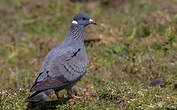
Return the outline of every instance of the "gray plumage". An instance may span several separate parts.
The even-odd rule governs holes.
[[[29,96],[26,101],[29,102],[40,102],[45,101],[45,100],[49,94],[53,91],[57,92],[63,89],[66,89],[69,93],[71,90],[73,85],[78,81],[79,81],[86,71],[88,60],[85,47],[84,44],[84,27],[88,25],[89,24],[96,24],[87,14],[83,13],[78,13],[74,18],[72,23],[70,27],[70,30],[67,36],[64,41],[55,48],[50,51],[43,62],[39,72],[31,89],[30,90],[31,94]]]

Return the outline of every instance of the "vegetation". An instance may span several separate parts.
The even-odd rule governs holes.
[[[96,1],[92,0],[87,0],[87,4],[84,0],[77,1],[77,0],[49,0],[1,0],[0,3],[0,84],[0,110],[22,110],[26,109],[39,110],[52,110],[56,109],[65,110],[71,109],[78,110],[103,110],[126,109],[137,110],[141,109],[154,110],[173,110],[177,109],[177,0],[111,0]],[[60,92],[61,101],[56,101],[56,96],[52,93],[49,100],[53,100],[44,103],[32,105],[24,102],[26,98],[29,94],[29,90],[33,83],[35,75],[36,75],[45,56],[50,50],[61,42],[67,34],[73,16],[80,12],[87,12],[99,25],[86,27],[85,36],[102,36],[101,40],[86,42],[86,46],[89,59],[89,66],[86,74],[76,86],[76,90],[79,91],[78,95],[82,96],[82,99],[78,99],[68,100],[68,97],[65,91]]]

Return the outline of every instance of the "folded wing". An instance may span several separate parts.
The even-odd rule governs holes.
[[[50,66],[44,71],[40,73],[39,74],[35,81],[35,82],[30,91],[32,92],[35,91],[43,91],[49,89],[56,89],[54,88],[62,89],[66,86],[70,84],[73,81],[70,79],[73,79],[79,77],[79,75],[77,76],[72,76],[73,72],[84,72],[84,70],[86,70],[86,66],[84,66],[81,64],[80,64],[81,66],[77,66],[80,65],[76,63],[75,59],[78,55],[79,54],[81,49],[79,48],[80,49],[75,49],[71,51],[67,51],[67,52],[60,56],[57,56],[53,57],[49,63]],[[46,77],[41,81],[40,79],[38,82],[38,80],[42,74],[46,74]],[[71,78],[72,77],[73,77],[75,78]],[[80,67],[80,69],[78,68]],[[85,69],[83,69],[84,67]]]

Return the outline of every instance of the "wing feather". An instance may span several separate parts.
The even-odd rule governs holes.
[[[70,83],[66,80],[67,79],[63,77],[65,76],[58,76],[56,77],[52,77],[54,78],[48,77],[48,79],[47,80],[35,83],[36,84],[32,87],[30,91],[32,92],[33,91],[43,91],[48,89],[61,88],[62,90],[62,87],[67,85]]]
[[[59,88],[63,88],[63,87],[68,85],[69,84],[69,80],[64,77],[64,74],[68,73],[68,71],[65,67],[64,65],[66,61],[67,62],[68,62],[78,54],[80,50],[80,49],[80,48],[73,51],[69,51],[64,54],[63,55],[54,57],[49,64],[50,64],[49,70],[47,70],[38,74],[38,76],[36,78],[35,82],[30,90],[31,91],[41,91],[49,89]],[[38,81],[39,77],[43,75],[41,74],[44,74],[45,71],[46,76],[42,81]]]

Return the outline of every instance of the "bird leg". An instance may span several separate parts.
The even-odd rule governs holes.
[[[76,98],[81,98],[83,97],[75,96],[73,93],[72,95],[72,90],[68,90],[67,92],[73,99]]]
[[[58,101],[59,99],[58,91],[55,91],[55,96],[56,94]]]

